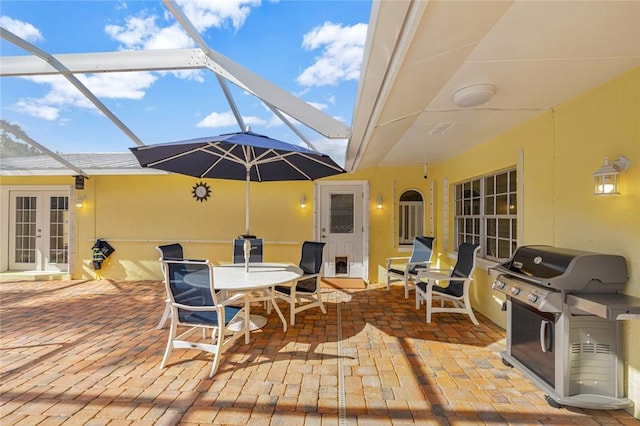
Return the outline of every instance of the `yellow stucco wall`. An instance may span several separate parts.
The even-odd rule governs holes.
[[[117,251],[102,272],[103,276],[119,279],[159,279],[161,275],[158,267],[156,245],[168,242],[181,241],[184,247],[186,256],[192,258],[206,258],[216,262],[230,262],[232,257],[231,240],[245,232],[245,182],[208,180],[212,193],[208,201],[200,202],[193,198],[191,191],[198,179],[181,176],[143,176],[95,177],[85,191],[94,195],[81,211],[79,226],[88,231],[80,230],[80,234],[91,236],[81,239],[80,253],[89,253],[94,238],[105,238],[117,247]],[[266,240],[277,242],[277,246],[265,250],[265,261],[292,261],[299,257],[299,242],[312,238],[312,208],[300,209],[299,199],[304,193],[310,201],[313,197],[313,185],[307,182],[288,182],[284,183],[252,183],[250,189],[250,232]],[[92,274],[89,262],[87,258],[83,262],[85,274]]]

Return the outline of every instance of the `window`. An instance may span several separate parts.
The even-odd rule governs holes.
[[[330,221],[330,232],[340,234],[353,234],[355,227],[355,209],[354,194],[331,194]]]
[[[491,259],[506,259],[511,257],[517,246],[517,194],[516,169],[502,172],[461,183],[455,185],[455,225],[456,247],[463,242],[470,242],[482,245],[481,252],[483,257]]]
[[[399,201],[399,235],[398,237],[399,245],[404,245],[413,246],[414,237],[423,235],[424,213],[424,206],[422,194],[414,190],[408,190],[401,194]]]

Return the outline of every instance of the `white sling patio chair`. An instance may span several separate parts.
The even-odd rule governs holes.
[[[387,290],[390,289],[391,282],[400,280],[404,283],[405,291],[405,299],[409,297],[409,290],[414,284],[417,273],[419,269],[428,269],[432,260],[435,238],[423,236],[416,236],[414,240],[412,253],[410,257],[390,257],[386,259],[387,281]]]
[[[302,246],[301,259],[298,266],[303,270],[303,276],[291,285],[275,286],[275,291],[274,296],[284,300],[288,302],[290,306],[290,324],[295,325],[295,314],[307,309],[315,307],[319,307],[322,313],[326,314],[327,312],[322,300],[321,291],[321,284],[323,265],[323,254],[324,242],[305,241]]]
[[[240,293],[223,300],[216,294],[214,279],[213,268],[208,261],[182,260],[169,260],[161,260],[167,279],[165,283],[168,303],[172,312],[169,335],[165,352],[160,367],[164,369],[173,348],[202,350],[213,354],[213,358],[209,377],[213,377],[217,370],[223,350],[232,344],[238,337],[245,336],[245,343],[249,343],[249,309],[247,305],[247,299]],[[203,270],[208,269],[207,287],[203,286],[202,280],[198,280],[198,285],[191,284],[187,278],[189,274]],[[228,326],[239,319],[244,319],[244,326],[235,331],[230,330]],[[178,335],[178,328],[184,328],[188,329]],[[207,337],[206,330],[211,330],[211,338]],[[203,330],[202,334],[194,332],[198,330]]]
[[[416,283],[416,309],[419,309],[422,302],[426,303],[426,322],[430,324],[432,313],[446,312],[451,313],[463,313],[469,316],[474,325],[479,324],[472,310],[469,298],[469,291],[473,273],[476,265],[476,256],[481,246],[476,244],[462,243],[458,249],[458,255],[456,265],[450,270],[438,270],[434,269],[421,271],[417,274]],[[439,306],[433,306],[434,301],[440,302]],[[437,284],[443,282],[443,287]],[[442,272],[449,272],[447,275]]]

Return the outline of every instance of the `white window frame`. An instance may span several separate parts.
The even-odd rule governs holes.
[[[411,248],[413,245],[414,236],[424,235],[425,223],[425,199],[424,194],[416,189],[409,188],[403,191],[398,198],[398,231],[397,235],[399,248]],[[415,192],[419,194],[422,199],[421,201],[401,201],[402,196],[408,192]],[[409,219],[408,221],[410,228],[408,233],[404,232],[407,230],[403,227],[404,222],[403,217],[404,217],[405,209],[408,213]],[[407,234],[408,238],[403,238],[403,234]]]
[[[519,201],[518,170],[514,167],[489,174],[476,178],[457,183],[453,186],[454,194],[454,237],[457,248],[462,242],[472,242],[481,245],[480,257],[491,261],[501,261],[510,258],[517,246],[518,238],[518,219],[517,214]],[[508,236],[501,232],[496,225],[494,235],[488,235],[490,221],[507,221]],[[495,183],[498,176],[506,175],[506,191],[497,192]],[[497,199],[507,200],[507,213],[497,213]],[[494,239],[496,243],[497,254],[490,250],[489,239]],[[486,185],[492,178],[494,185],[492,191],[487,191]],[[490,200],[494,208],[488,209],[487,204]],[[498,245],[502,241],[501,250]],[[465,229],[459,229],[462,224]]]

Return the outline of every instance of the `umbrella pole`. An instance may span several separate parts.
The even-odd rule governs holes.
[[[250,214],[249,212],[250,192],[250,170],[247,166],[246,173],[246,201],[245,203],[246,207],[245,222],[245,226],[246,230],[245,235],[249,235],[249,219]]]

